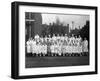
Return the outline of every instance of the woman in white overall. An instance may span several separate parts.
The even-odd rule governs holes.
[[[31,43],[32,47],[32,54],[35,54],[36,52],[36,41],[33,39]]]
[[[86,37],[83,42],[83,52],[88,52],[88,40],[87,42]]]
[[[27,48],[27,53],[31,53],[32,52],[31,49],[31,40],[30,39],[26,42]]]

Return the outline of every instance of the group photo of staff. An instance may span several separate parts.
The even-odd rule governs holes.
[[[48,67],[63,66],[67,66],[84,65],[89,65],[89,45],[89,29],[90,17],[89,15],[69,14],[64,14],[46,13],[39,13],[29,12],[25,12],[25,63],[26,61],[25,67],[27,68],[44,67]]]
[[[81,56],[86,55],[84,54],[88,52],[88,42],[86,38],[85,37],[82,41],[82,39],[79,34],[79,37],[75,36],[74,37],[73,33],[71,37],[68,37],[66,33],[63,37],[63,35],[60,36],[58,33],[57,36],[54,34],[53,34],[52,38],[51,35],[48,35],[48,38],[47,36],[43,37],[42,36],[40,37],[39,35],[35,35],[35,36],[34,38],[30,38],[26,43],[27,51],[28,55],[30,53],[32,53],[33,56],[69,56],[67,55],[72,56],[73,54],[73,56],[77,55]]]

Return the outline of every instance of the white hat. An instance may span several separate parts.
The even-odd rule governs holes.
[[[40,38],[39,37],[38,33],[37,36],[36,34],[34,38],[36,39]]]

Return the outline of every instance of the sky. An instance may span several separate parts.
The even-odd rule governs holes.
[[[70,14],[47,14],[43,13],[42,16],[42,24],[47,24],[51,23],[56,22],[56,18],[58,18],[62,24],[63,23],[65,25],[69,24],[70,27],[72,27],[72,20],[74,23],[74,25],[77,29],[79,26],[82,27],[86,24],[87,19],[88,20],[90,20],[89,15],[80,15],[76,14],[78,15],[74,14],[76,15]]]

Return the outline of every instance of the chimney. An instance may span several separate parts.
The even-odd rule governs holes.
[[[72,21],[72,30],[75,29],[74,26],[74,21]]]

